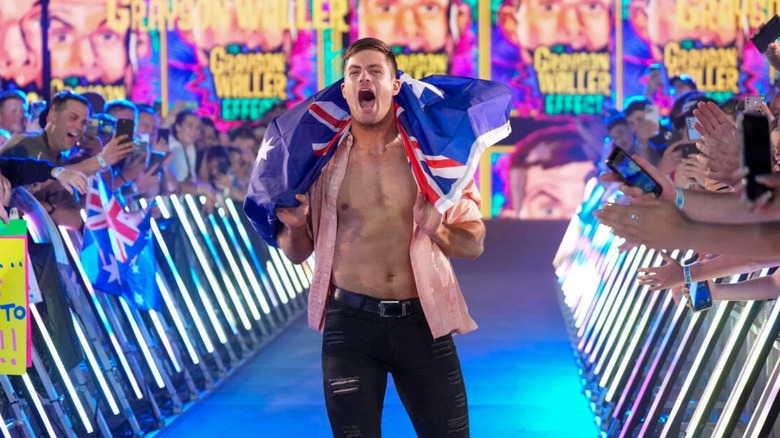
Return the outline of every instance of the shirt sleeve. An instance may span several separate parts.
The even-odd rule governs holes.
[[[443,219],[446,224],[454,224],[474,221],[482,219],[481,204],[482,206],[482,197],[473,179],[465,187],[458,202],[446,212]]]
[[[51,172],[55,166],[48,161],[29,158],[7,157],[0,157],[0,174],[9,180],[12,187],[16,187],[31,184],[43,182],[51,178]]]
[[[183,147],[179,145],[175,145],[171,147],[170,151],[172,155],[172,159],[170,165],[170,169],[177,182],[181,183],[187,179],[189,172],[188,158]]]

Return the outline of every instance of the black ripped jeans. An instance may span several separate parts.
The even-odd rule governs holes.
[[[404,317],[386,317],[330,299],[326,309],[322,355],[324,391],[329,420],[335,437],[380,437],[381,417],[388,373],[392,374],[399,396],[407,411],[419,437],[469,437],[468,405],[460,363],[452,337],[448,335],[434,340],[419,303],[415,303],[414,313]]]

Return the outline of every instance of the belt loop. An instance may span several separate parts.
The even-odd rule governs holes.
[[[365,306],[367,300],[367,297],[363,295],[361,295],[360,303],[358,307],[358,308],[362,310],[366,307]]]

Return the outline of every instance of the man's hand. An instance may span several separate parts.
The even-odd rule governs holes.
[[[103,158],[108,165],[112,166],[130,154],[133,150],[134,146],[132,141],[126,141],[128,135],[122,135],[113,138],[103,147],[102,154]]]
[[[132,161],[125,161],[121,174],[122,179],[124,179],[123,183],[133,181],[137,179],[144,171],[146,166],[146,161],[143,155],[138,154]]]
[[[736,126],[728,116],[714,102],[700,102],[694,112],[697,121],[694,126],[697,131],[701,133],[702,139],[697,145],[702,153],[697,158],[710,169],[707,177],[732,185],[736,182],[731,179],[732,172],[737,169],[739,161],[739,145]]]
[[[429,203],[419,191],[413,207],[413,215],[414,221],[422,230],[426,235],[431,236],[435,235],[441,226],[443,217],[442,214],[437,211],[434,206]]]
[[[276,209],[276,214],[280,221],[289,229],[297,229],[306,226],[310,203],[308,197],[303,194],[297,194],[295,198],[300,203],[297,207],[279,208]]]
[[[87,186],[87,178],[85,174],[79,171],[64,168],[57,176],[56,178],[62,186],[68,193],[73,194],[75,189],[82,194],[86,192]]]
[[[662,192],[659,199],[675,204],[676,192],[674,183],[669,176],[654,166],[640,155],[636,154],[631,156],[637,164],[661,186]],[[646,195],[639,187],[633,187],[623,183],[618,189],[633,200],[631,201],[653,195]],[[611,171],[600,175],[600,180],[606,182],[624,182],[619,176]]]
[[[632,205],[625,206],[614,204],[608,204],[594,213],[601,223],[612,228],[615,234],[637,244],[644,244],[654,249],[676,248],[684,238],[693,229],[691,220],[671,203],[656,199],[646,197],[635,199]]]
[[[647,286],[650,291],[657,291],[670,288],[673,288],[684,285],[683,267],[678,262],[664,251],[659,252],[665,263],[661,266],[644,268],[640,268],[637,277],[640,285]]]
[[[136,186],[139,192],[140,193],[148,197],[154,197],[159,193],[160,179],[158,170],[159,168],[159,164],[155,164],[146,171],[139,174],[135,180]]]
[[[708,174],[708,168],[694,156],[690,156],[682,159],[675,172],[674,177],[675,182],[678,187],[689,188],[698,186],[704,188],[706,183],[706,178]]]

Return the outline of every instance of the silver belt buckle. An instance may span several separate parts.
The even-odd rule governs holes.
[[[399,305],[401,301],[397,300],[384,300],[379,302],[378,309],[380,317],[398,317],[405,316],[406,312],[405,311],[405,306],[397,306],[401,309],[399,314],[388,314],[387,311],[389,305]]]

